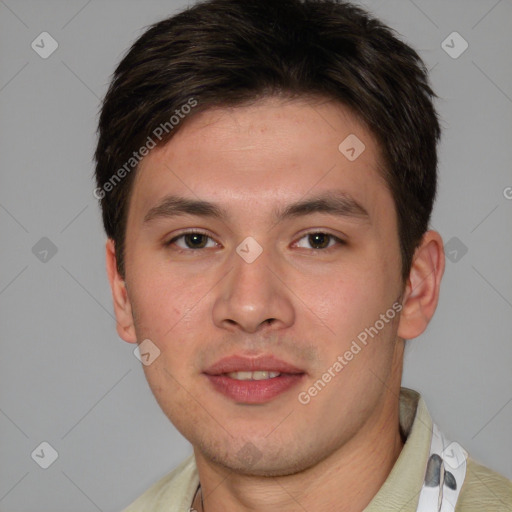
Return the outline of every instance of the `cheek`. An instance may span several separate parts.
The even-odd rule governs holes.
[[[144,368],[149,383],[157,396],[160,389],[171,388],[173,393],[180,393],[171,375],[180,383],[190,379],[190,375],[198,371],[193,365],[197,358],[197,352],[204,341],[204,334],[208,320],[211,316],[211,298],[207,292],[212,286],[205,280],[195,275],[195,278],[183,277],[183,273],[160,271],[153,266],[152,272],[147,272],[133,280],[135,293],[131,300],[135,315],[135,328],[138,340],[149,339],[160,349],[160,355],[151,365]]]
[[[379,309],[379,305],[382,300],[382,285],[376,281],[374,265],[365,262],[350,266],[334,268],[326,275],[297,279],[296,286],[300,286],[299,296],[304,298],[305,310],[311,310],[315,314],[312,318],[330,328],[331,334],[341,341],[349,338],[365,327],[369,320],[373,318],[375,312]]]
[[[360,339],[361,350],[350,364],[352,369],[368,367],[379,367],[384,361],[388,361],[393,351],[394,329],[390,316],[386,317],[387,322],[382,322],[381,315],[386,313],[392,306],[395,299],[394,291],[397,287],[391,269],[386,269],[387,264],[385,259],[378,257],[378,250],[369,252],[352,265],[340,267],[321,277],[317,276],[313,279],[303,279],[299,296],[308,298],[304,301],[306,306],[305,311],[312,321],[318,323],[318,332],[322,332],[322,342],[325,359],[324,363],[334,362],[337,356],[349,350],[353,341]],[[345,372],[347,379],[352,371]],[[299,279],[295,284],[299,286]],[[308,309],[315,314],[310,314]],[[367,340],[367,345],[362,344]]]
[[[144,372],[150,388],[161,409],[177,429],[186,437],[191,425],[197,424],[201,419],[201,411],[189,390],[192,389],[186,374],[188,369],[183,363],[186,359],[186,354],[178,351],[165,352],[149,366],[144,366]],[[186,415],[182,411],[187,411]]]
[[[156,264],[141,272],[136,275],[131,276],[130,284],[134,292],[130,296],[137,324],[136,328],[143,332],[148,338],[152,336],[164,342],[172,332],[181,333],[187,326],[191,316],[196,315],[201,308],[202,300],[205,296],[206,280],[196,277],[189,277],[175,268],[172,272],[169,266]]]

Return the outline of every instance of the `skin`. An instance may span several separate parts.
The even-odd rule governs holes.
[[[117,273],[113,241],[107,240],[106,255],[119,336],[129,343],[150,339],[162,352],[144,371],[150,386],[164,413],[193,446],[207,512],[309,510],[362,511],[386,479],[404,444],[398,428],[398,402],[405,340],[422,334],[436,309],[445,261],[441,235],[428,230],[416,252],[407,283],[401,282],[399,240],[393,199],[379,173],[380,152],[373,135],[343,106],[325,101],[265,99],[250,106],[209,110],[190,118],[166,145],[152,150],[140,165],[130,201],[126,237],[126,280]],[[306,371],[302,384],[262,405],[239,404],[214,390],[202,371],[222,357],[233,354],[257,355],[270,353]],[[317,212],[275,223],[273,209],[333,189],[347,192],[369,212],[369,219]],[[398,299],[404,308],[305,406],[298,401],[298,393],[311,387],[366,328],[372,326]],[[185,215],[144,221],[145,214],[168,193],[213,202],[226,209],[228,216],[222,219]],[[184,229],[201,229],[210,237],[204,249],[189,249],[183,237],[165,246]],[[337,148],[349,134],[355,134],[367,147],[352,163]],[[236,253],[237,246],[250,235],[264,250],[250,265]],[[312,245],[307,233],[328,233],[346,241],[344,245],[329,237],[327,249]],[[240,458],[238,453],[250,440],[259,458],[255,464]],[[196,496],[193,507],[201,510]]]

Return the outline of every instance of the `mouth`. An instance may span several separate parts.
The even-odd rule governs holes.
[[[299,385],[305,377],[306,372],[290,364],[271,356],[252,358],[241,356],[233,356],[220,360],[204,372],[214,390],[237,403],[244,404],[261,404],[269,401]]]
[[[231,373],[224,374],[233,379],[241,381],[255,380],[259,381],[260,380],[266,380],[270,379],[275,378],[281,375],[281,372],[269,371],[264,370],[262,371],[254,371],[256,372],[245,371],[229,372]]]

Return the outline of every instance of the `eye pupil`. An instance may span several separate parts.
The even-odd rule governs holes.
[[[330,239],[330,235],[323,233],[314,233],[309,235],[309,243],[315,248],[324,248],[328,246],[329,244]]]
[[[187,246],[190,248],[204,248],[206,244],[206,239],[208,238],[204,235],[199,233],[189,233],[184,236],[185,241]]]

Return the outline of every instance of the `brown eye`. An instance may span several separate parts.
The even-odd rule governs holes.
[[[206,245],[208,236],[207,238],[204,234],[195,233],[191,234],[187,234],[183,236],[183,238],[187,247],[193,249],[200,248],[204,248]]]
[[[308,241],[313,248],[318,249],[323,249],[327,247],[328,247],[330,240],[330,235],[328,235],[324,233],[316,233],[308,235]]]
[[[331,234],[323,232],[313,232],[303,236],[299,241],[297,245],[302,248],[321,250],[324,249],[328,249],[332,247],[337,244],[344,244],[345,242],[339,238]]]
[[[170,240],[166,245],[170,246],[174,244],[179,248],[184,250],[191,249],[201,249],[215,247],[216,243],[210,237],[203,233],[199,232],[187,232],[189,233],[184,233]]]

